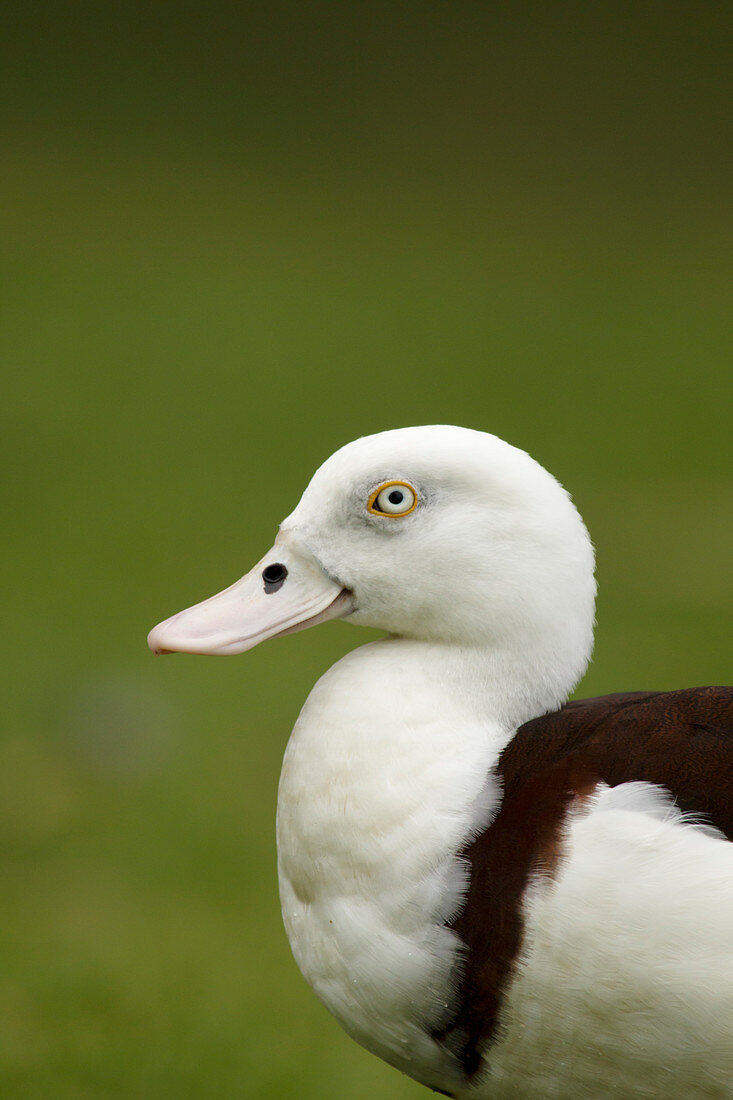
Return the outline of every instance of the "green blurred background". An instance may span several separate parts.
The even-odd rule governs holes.
[[[0,1095],[10,1097],[415,1098],[426,1093],[348,1041],[300,979],[279,922],[273,822],[280,757],[299,706],[319,673],[367,634],[337,623],[230,660],[152,659],[144,635],[156,621],[231,582],[261,556],[318,462],[353,436],[407,423],[454,422],[489,430],[530,451],[572,490],[598,547],[600,592],[596,657],[580,693],[726,682],[730,679],[731,395],[725,128],[730,112],[727,6],[716,3],[261,3],[4,4],[1,214],[4,236],[2,440],[6,473],[4,727],[0,749]]]

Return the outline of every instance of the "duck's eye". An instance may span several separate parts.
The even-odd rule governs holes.
[[[373,514],[400,517],[408,514],[413,511],[417,504],[417,494],[414,488],[405,482],[391,481],[382,485],[370,495],[368,506],[368,511]]]

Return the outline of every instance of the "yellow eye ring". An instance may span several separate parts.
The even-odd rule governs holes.
[[[383,483],[370,495],[367,506],[369,513],[374,515],[391,518],[401,518],[411,513],[417,507],[418,501],[417,492],[413,486],[405,482],[393,480]]]

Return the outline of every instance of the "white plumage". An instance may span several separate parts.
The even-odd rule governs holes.
[[[482,1064],[470,1070],[450,1023],[462,998],[467,949],[452,923],[465,905],[471,866],[464,853],[472,840],[490,830],[504,797],[496,764],[520,725],[562,705],[584,671],[592,646],[594,587],[592,546],[581,520],[563,488],[528,455],[487,434],[446,426],[402,429],[358,440],[337,452],[318,470],[269,554],[233,588],[164,622],[150,634],[155,651],[237,652],[275,635],[335,616],[381,628],[392,636],[351,652],[317,682],[299,717],[285,754],[278,804],[279,874],[284,921],[297,963],[320,998],[355,1040],[419,1081],[454,1096],[518,1098],[733,1097],[733,847],[717,833],[685,823],[668,793],[645,782],[608,788],[601,784],[571,805],[561,823],[562,853],[553,874],[532,873],[520,899],[523,939],[502,994],[498,1026],[481,1045]],[[405,515],[373,512],[393,484],[408,487],[418,504]]]

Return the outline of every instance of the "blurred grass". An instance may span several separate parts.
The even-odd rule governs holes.
[[[299,979],[279,922],[273,836],[277,773],[288,731],[311,684],[343,652],[367,636],[338,623],[229,661],[152,660],[143,641],[153,622],[229,583],[259,557],[319,461],[352,436],[408,423],[457,422],[492,431],[529,450],[572,490],[598,547],[600,592],[596,657],[580,693],[729,681],[731,536],[729,244],[725,231],[721,42],[715,5],[635,7],[610,5],[557,18],[528,6],[492,18],[473,5],[377,8],[246,8],[220,3],[203,21],[193,7],[163,5],[145,19],[134,6],[25,7],[11,24],[0,211],[5,246],[0,423],[8,517],[0,557],[5,572],[5,731],[0,747],[0,1019],[0,1093],[15,1097],[416,1097],[423,1092],[349,1042]]]

